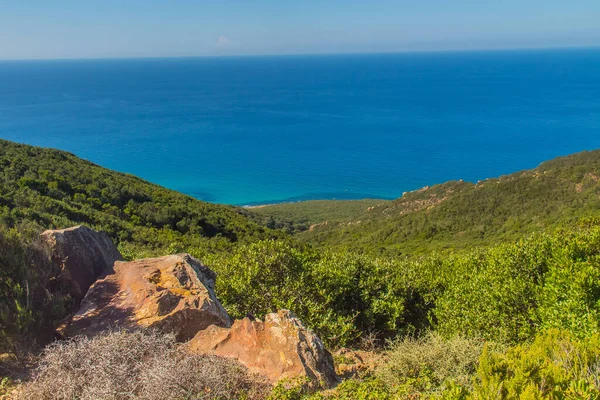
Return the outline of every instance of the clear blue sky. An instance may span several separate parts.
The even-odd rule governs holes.
[[[128,0],[0,0],[0,59],[43,58],[79,58],[261,54],[365,52],[589,46],[600,46],[600,0],[320,0]]]

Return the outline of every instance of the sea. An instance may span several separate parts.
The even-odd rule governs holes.
[[[450,180],[476,181],[534,167],[557,156],[600,148],[600,49],[580,49],[338,55],[322,55],[132,59],[0,61],[0,138],[32,145],[62,149],[107,168],[131,174],[209,202],[242,205],[251,205],[317,199],[398,198],[406,191]]]

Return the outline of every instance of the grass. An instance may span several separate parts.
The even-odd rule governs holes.
[[[247,210],[249,216],[259,223],[272,229],[279,229],[291,234],[297,233],[309,230],[320,224],[333,224],[354,221],[358,218],[369,213],[369,209],[375,207],[384,205],[391,202],[389,200],[373,199],[363,199],[361,200],[322,200],[306,201],[291,203],[285,203],[249,208]]]

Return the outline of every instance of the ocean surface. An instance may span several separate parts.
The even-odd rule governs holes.
[[[544,160],[600,146],[600,49],[425,53],[402,54],[111,60],[44,61],[0,61],[0,138],[40,146],[63,149],[108,168],[132,174],[210,202],[244,205],[309,199],[396,198],[406,191],[453,179],[475,181],[538,166]]]

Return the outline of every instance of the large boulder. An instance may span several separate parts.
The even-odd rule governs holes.
[[[78,302],[84,297],[89,288],[96,280],[100,276],[110,270],[115,262],[123,258],[107,234],[103,232],[97,232],[84,226],[77,226],[61,230],[48,230],[42,233],[42,237],[48,245],[54,266],[60,271],[58,278],[68,293]]]
[[[111,328],[133,329],[138,328],[154,328],[166,333],[173,333],[179,341],[190,340],[199,331],[211,325],[228,327],[232,324],[230,318],[215,296],[214,289],[216,274],[197,260],[186,253],[164,257],[138,260],[130,262],[116,262],[111,272],[94,283],[81,303],[80,308],[68,324],[60,328],[59,332],[66,336],[71,336],[81,334],[91,336]]]
[[[304,327],[300,320],[291,312],[287,310],[281,310],[277,313],[267,314],[263,321],[247,318],[236,320],[231,328],[211,326],[197,334],[187,345],[190,352],[201,354],[211,353],[222,356],[236,358],[251,371],[266,376],[273,384],[283,379],[294,380],[298,378],[307,378],[308,386],[327,388],[335,386],[339,381],[334,369],[333,359],[318,336]]]

